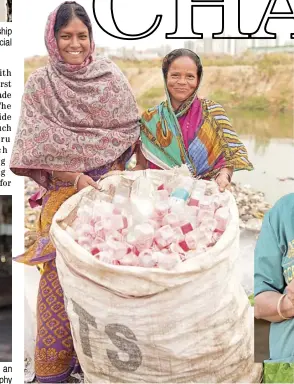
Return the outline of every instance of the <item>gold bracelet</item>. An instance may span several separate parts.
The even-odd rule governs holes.
[[[84,173],[79,173],[76,177],[73,185],[76,191],[78,190],[77,186],[80,178],[83,174]]]
[[[281,308],[280,308],[282,300],[287,296],[287,294],[283,294],[279,299],[278,303],[277,304],[277,311],[279,315],[282,319],[287,320],[292,319],[292,317],[287,317],[283,316],[281,312]]]

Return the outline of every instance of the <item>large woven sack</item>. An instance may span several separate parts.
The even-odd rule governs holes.
[[[57,250],[56,262],[60,282],[64,292],[66,307],[71,325],[75,348],[84,373],[86,383],[169,383],[260,382],[261,366],[253,363],[253,323],[248,301],[235,269],[235,264],[239,246],[239,221],[237,207],[231,193],[229,205],[232,217],[230,224],[218,243],[207,252],[180,264],[176,271],[107,265],[100,262],[74,241],[64,229],[64,224],[82,202],[82,197],[93,193],[90,187],[71,197],[64,203],[54,217],[51,229],[51,236]],[[147,171],[148,177],[158,178],[171,171]],[[108,183],[116,184],[119,180],[119,176],[110,176],[101,183],[102,187]],[[124,175],[134,178],[139,172],[131,172]]]

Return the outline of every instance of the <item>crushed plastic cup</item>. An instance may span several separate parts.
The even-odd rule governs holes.
[[[200,203],[204,196],[204,190],[202,189],[194,189],[191,194],[188,204],[188,206],[194,206],[198,207],[200,204]]]
[[[204,216],[201,223],[201,229],[202,227],[204,228],[208,231],[212,232],[216,230],[218,222],[217,221],[214,217],[206,216]]]
[[[163,219],[163,226],[168,225],[172,227],[175,227],[180,225],[180,219],[178,214],[171,212],[172,213],[168,213]]]
[[[92,239],[88,238],[90,237],[84,236],[79,236],[78,241],[77,239],[77,243],[83,247],[84,248],[88,250],[90,250],[92,245]]]
[[[208,219],[209,218],[213,219],[214,217],[214,210],[202,210],[200,207],[199,212],[197,218],[198,225],[200,225],[204,219]]]
[[[215,218],[217,223],[216,228],[219,232],[220,231],[224,232],[227,226],[229,220],[230,214],[229,209],[226,207],[220,207],[215,213]]]
[[[131,252],[127,254],[126,254],[123,258],[118,261],[120,261],[120,265],[127,266],[139,266],[139,260],[137,256],[132,252]]]
[[[176,242],[177,243],[184,240],[185,238],[185,236],[182,231],[180,227],[175,227],[174,230],[173,242]]]
[[[155,267],[157,261],[156,260],[153,256],[153,252],[151,250],[147,249],[142,251],[141,251],[138,256],[138,258],[139,266],[147,268],[150,268]]]
[[[148,220],[149,219],[154,216],[154,203],[150,199],[135,195],[131,197],[132,216],[133,216],[134,223],[138,224]]]
[[[175,268],[177,264],[181,262],[181,260],[179,254],[175,253],[166,254],[161,252],[157,252],[156,254],[157,260],[157,264],[158,268],[164,269],[167,270],[171,270]]]
[[[185,239],[181,241],[180,240],[179,245],[182,250],[182,251],[187,252],[190,250],[190,249]]]
[[[116,186],[115,191],[112,202],[116,208],[122,208],[128,203],[131,192],[131,181],[126,179],[122,177],[118,185]]]
[[[215,231],[214,233],[213,231],[212,238],[212,243],[215,244],[219,241],[222,236],[223,232]]]
[[[187,223],[182,224],[180,227],[181,230],[184,235],[185,235],[189,232],[193,231],[193,229],[194,229],[192,224],[189,222],[185,222]]]
[[[89,224],[83,224],[78,228],[76,230],[76,234],[78,238],[83,237],[88,237],[93,239],[95,236],[95,232],[93,226],[92,226]]]
[[[172,227],[168,225],[166,225],[157,230],[155,236],[155,241],[157,245],[159,248],[163,248],[167,247],[173,242],[174,232]]]
[[[204,191],[205,191],[207,186],[207,182],[206,181],[201,179],[197,179],[195,183],[194,190],[196,189],[200,189]]]
[[[186,206],[186,213],[182,218],[182,223],[183,223],[187,220],[192,224],[193,228],[197,227],[198,225],[198,219],[199,211],[199,207],[195,206]]]
[[[213,210],[214,212],[214,206],[213,197],[211,196],[204,196],[202,200],[200,202],[199,206],[200,210],[204,211],[209,211]]]
[[[118,231],[111,231],[111,232],[108,236],[109,239],[120,242],[124,242],[124,236]]]
[[[134,246],[139,252],[144,249],[150,248],[152,245],[154,238],[155,229],[148,223],[143,223],[145,224],[140,224],[135,226],[132,231],[128,233],[127,238],[127,243]]]
[[[197,249],[199,233],[198,229],[194,229],[194,230],[188,233],[187,234],[185,237],[185,241],[190,251],[191,250],[195,250]]]
[[[110,251],[103,251],[99,253],[99,260],[102,262],[109,264],[113,264],[113,263],[115,259],[113,253]]]
[[[107,231],[112,229],[113,227],[114,220],[112,216],[110,215],[103,215],[101,219],[101,225],[103,229]]]
[[[198,246],[201,250],[201,248],[205,248],[212,244],[212,236],[213,232],[204,227],[199,227],[198,230]]]
[[[161,226],[161,220],[160,220],[157,218],[152,218],[154,219],[150,219],[146,222],[151,225],[154,229],[155,230],[159,229]]]
[[[115,240],[113,237],[109,237],[106,241],[107,246],[115,256],[116,259],[119,260],[125,256],[128,252],[129,245],[126,243]]]
[[[183,249],[179,244],[180,243],[172,243],[169,248],[172,253],[180,254],[184,254],[185,251]]]
[[[155,195],[154,197],[156,202],[163,201],[167,202],[169,197],[169,194],[167,190],[163,188],[164,189],[157,189],[159,190],[155,191]]]
[[[167,215],[169,210],[169,206],[168,201],[158,201],[157,203],[156,201],[154,208],[155,214],[157,217],[162,218]]]
[[[112,215],[111,218],[111,228],[109,229],[118,230],[122,230],[128,227],[128,221],[127,217],[120,214],[116,214],[118,215]]]

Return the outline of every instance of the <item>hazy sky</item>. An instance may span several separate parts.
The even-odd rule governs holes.
[[[184,40],[165,39],[165,33],[174,33],[175,25],[175,6],[176,0],[148,0],[148,5],[146,0],[114,0],[115,18],[118,25],[125,33],[139,33],[149,28],[155,18],[156,14],[162,14],[163,18],[159,27],[152,35],[142,40],[130,41],[117,39],[108,35],[99,28],[95,20],[92,6],[93,0],[80,0],[81,4],[85,7],[93,23],[94,38],[97,46],[107,46],[113,48],[125,46],[141,49],[168,44],[173,48],[182,46]],[[27,13],[24,18],[26,20],[25,27],[22,31],[24,41],[29,41],[24,50],[25,57],[47,54],[44,42],[44,30],[49,13],[63,1],[57,0],[26,0],[23,12]],[[256,29],[268,3],[268,0],[241,0],[241,28],[244,33],[252,32]],[[202,32],[208,36],[221,29],[221,13],[220,9],[205,7],[195,15],[194,26],[195,30]],[[110,13],[110,0],[95,0],[95,8],[98,19],[108,31],[115,31]],[[237,23],[237,0],[225,0],[225,17],[226,33],[230,34],[231,23]],[[280,41],[287,39],[290,32],[294,32],[293,21],[280,20],[268,25],[274,25],[280,36]],[[179,18],[185,18],[184,22],[190,30],[190,20],[186,21],[188,13],[183,10],[191,9],[191,0],[179,0]],[[275,11],[287,10],[286,0],[278,0]],[[30,22],[32,8],[37,16]]]

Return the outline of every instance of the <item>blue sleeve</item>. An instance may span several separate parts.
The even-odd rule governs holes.
[[[276,233],[273,229],[271,223],[271,210],[264,217],[262,228],[255,248],[254,265],[254,296],[266,291],[273,291],[282,293],[285,287],[285,283],[282,266],[282,251],[281,251]]]

